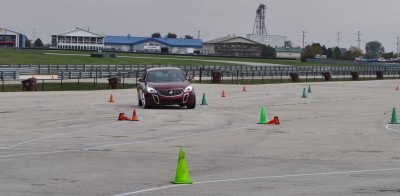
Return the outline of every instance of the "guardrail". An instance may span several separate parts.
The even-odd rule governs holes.
[[[0,79],[4,81],[5,80],[18,80],[19,78],[19,70],[11,69],[0,69]]]
[[[19,74],[57,74],[58,78],[64,79],[83,78],[107,78],[117,76],[128,78],[137,78],[141,76],[146,69],[157,67],[177,67],[183,70],[187,75],[191,75],[195,77],[211,77],[213,72],[221,72],[221,77],[259,77],[264,76],[279,77],[289,77],[291,73],[296,73],[300,76],[305,76],[320,77],[324,72],[329,72],[334,76],[349,76],[351,72],[357,72],[361,75],[367,75],[372,77],[377,71],[382,71],[385,76],[400,75],[400,66],[345,66],[333,67],[335,66],[244,66],[246,65],[239,66],[201,65],[203,66],[187,65],[0,65],[0,69],[9,69],[19,70]]]

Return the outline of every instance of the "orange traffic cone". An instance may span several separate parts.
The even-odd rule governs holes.
[[[52,75],[51,79],[54,80],[54,75]]]
[[[125,116],[124,117],[123,121],[124,120],[130,121],[131,119],[129,117]]]
[[[125,118],[124,113],[119,113],[118,121],[119,120],[120,121],[124,120],[124,116]]]
[[[279,125],[280,123],[279,117],[278,116],[274,116],[274,118],[275,124]]]
[[[136,111],[137,110],[133,109],[133,113],[131,121],[139,121],[137,117]]]
[[[275,120],[273,119],[269,121],[268,120],[267,124],[275,124]]]
[[[246,90],[246,86],[243,86],[243,90],[241,91],[245,92]]]
[[[397,84],[396,90],[399,90],[399,86]]]
[[[110,97],[109,102],[115,102],[113,98],[113,95],[111,93]]]
[[[225,94],[224,89],[222,92],[222,96],[220,97],[226,97]]]

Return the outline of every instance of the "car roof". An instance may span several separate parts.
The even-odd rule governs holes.
[[[180,70],[180,68],[174,67],[158,67],[156,68],[151,68],[147,69],[147,71],[151,71],[162,70]]]

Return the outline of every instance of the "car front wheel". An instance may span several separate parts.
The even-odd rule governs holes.
[[[142,103],[142,107],[146,109],[151,108],[151,106],[149,102],[148,104],[145,97],[145,93],[142,93],[141,102]]]
[[[193,103],[189,105],[187,105],[187,109],[194,109],[196,105],[196,97],[194,97]]]
[[[138,104],[139,106],[143,106],[143,105],[142,101],[140,97],[140,93],[138,90],[138,97],[137,95],[138,99]]]

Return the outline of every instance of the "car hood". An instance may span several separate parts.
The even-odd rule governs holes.
[[[186,81],[184,82],[179,82],[163,83],[151,83],[149,82],[147,83],[147,87],[151,87],[155,89],[185,89],[188,85],[189,87],[190,83]]]

